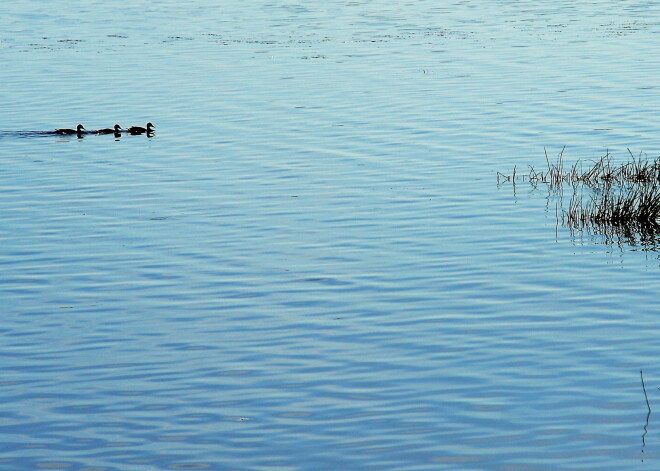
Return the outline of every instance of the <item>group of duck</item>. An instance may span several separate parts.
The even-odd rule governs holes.
[[[95,134],[99,135],[108,134],[113,134],[117,137],[121,136],[122,132],[125,132],[130,135],[138,135],[142,134],[153,135],[155,128],[153,124],[150,121],[145,127],[137,126],[132,126],[124,130],[119,124],[115,124],[113,128],[104,128],[93,130],[86,130],[82,124],[77,125],[76,129],[64,128],[56,129],[53,133],[61,135],[76,135],[80,137],[87,134]]]

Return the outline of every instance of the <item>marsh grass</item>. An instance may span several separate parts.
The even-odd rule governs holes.
[[[530,165],[528,173],[522,174],[515,169],[510,176],[498,172],[498,183],[511,182],[514,186],[522,181],[535,186],[546,184],[549,190],[562,192],[565,185],[574,189],[568,207],[556,212],[557,221],[572,231],[580,231],[603,236],[608,243],[623,242],[633,245],[641,244],[646,247],[658,247],[660,243],[660,157],[652,161],[641,155],[636,158],[629,150],[630,158],[626,163],[617,164],[608,153],[596,160],[579,161],[569,166],[564,163],[564,148],[553,163],[545,152],[546,168],[538,170]]]
[[[590,221],[573,221],[569,223],[565,220],[561,222],[571,233],[573,239],[579,239],[585,235],[592,236],[600,236],[605,244],[610,245],[640,247],[644,250],[649,251],[657,251],[660,247],[660,225],[652,223],[633,221],[627,221],[623,223],[612,223],[596,224]]]
[[[630,184],[620,187],[609,184],[605,185],[586,199],[581,192],[574,193],[571,199],[567,210],[563,216],[569,225],[578,226],[588,223],[595,224],[623,224],[636,223],[641,224],[656,223],[660,217],[660,185],[656,182],[651,184]]]
[[[660,244],[660,185],[656,182],[651,184],[633,183],[621,188],[610,184],[596,190],[583,188],[573,194],[566,210],[562,210],[561,223],[572,231],[586,232],[590,234],[602,236],[607,244],[620,244],[625,243],[632,246],[640,245],[646,249],[653,250],[657,249]],[[593,193],[587,197],[583,195],[588,191]]]
[[[660,157],[650,161],[643,153],[636,158],[628,148],[630,158],[627,163],[617,164],[608,152],[596,160],[580,160],[569,166],[565,165],[563,156],[565,148],[563,148],[553,163],[545,150],[546,168],[538,170],[530,165],[527,173],[520,173],[515,166],[512,174],[508,175],[498,172],[498,183],[509,182],[515,183],[526,182],[533,184],[545,184],[556,188],[568,184],[574,185],[582,183],[591,186],[597,186],[608,183],[624,184],[629,183],[660,183]]]

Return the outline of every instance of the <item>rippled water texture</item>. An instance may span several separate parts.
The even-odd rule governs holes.
[[[567,229],[557,220],[563,196],[542,186],[497,184],[496,172],[545,166],[544,147],[553,158],[565,145],[564,159],[628,158],[628,150],[658,156],[659,11],[655,2],[433,1],[218,2],[209,0],[112,2],[5,1],[0,19],[0,372],[0,470],[68,469],[86,471],[180,469],[247,470],[464,470],[657,469],[660,459],[660,325],[657,306],[660,266],[658,250]],[[32,133],[83,123],[87,129],[146,124],[156,124],[155,136],[57,136]],[[652,413],[649,420],[639,372],[643,371]]]

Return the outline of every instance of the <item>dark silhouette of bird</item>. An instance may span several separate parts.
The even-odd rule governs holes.
[[[137,135],[145,133],[149,134],[154,132],[155,128],[153,124],[151,122],[147,123],[146,128],[145,127],[137,126],[132,126],[127,129],[127,133],[133,135]]]
[[[119,124],[115,124],[113,128],[104,128],[93,131],[96,134],[120,134],[122,130],[121,126]]]
[[[71,135],[75,134],[80,135],[84,133],[85,129],[82,124],[78,124],[76,129],[65,128],[55,129],[54,133],[62,135]]]

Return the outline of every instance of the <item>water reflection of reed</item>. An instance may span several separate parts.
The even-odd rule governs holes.
[[[596,189],[576,187],[567,209],[563,215],[563,221],[572,227],[580,227],[590,225],[639,226],[655,226],[660,215],[660,185],[656,182],[645,184],[638,183],[617,185],[608,182]],[[593,193],[585,199],[584,193],[588,191]]]
[[[569,229],[575,238],[577,232],[588,235],[602,237],[605,244],[623,246],[640,247],[644,250],[651,250],[655,251],[660,249],[660,227],[657,223],[642,221],[622,221],[613,223],[609,222],[605,222],[597,223],[591,220],[569,220],[565,212],[561,217],[561,224]]]
[[[571,166],[564,166],[563,149],[558,156],[556,162],[551,162],[546,155],[547,168],[539,171],[530,166],[529,173],[521,174],[514,169],[512,175],[498,174],[498,182],[512,182],[515,186],[517,182],[524,181],[536,186],[540,184],[546,184],[549,190],[561,192],[566,185],[572,187],[573,193],[567,208],[562,205],[561,211],[557,210],[557,222],[570,229],[572,233],[579,232],[603,237],[607,244],[623,244],[642,247],[646,250],[655,250],[660,248],[660,157],[654,160],[640,157],[636,158],[631,154],[631,160],[622,164],[616,164],[608,153],[597,160],[584,162],[580,160]]]

